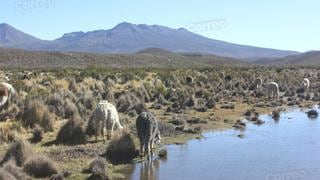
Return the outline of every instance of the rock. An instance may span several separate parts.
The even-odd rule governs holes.
[[[265,123],[265,121],[258,119],[253,123],[257,125],[261,125]]]
[[[273,110],[272,113],[272,118],[276,120],[278,120],[280,117],[280,111],[278,110]]]
[[[244,134],[240,134],[236,136],[240,138],[241,138],[241,139],[245,137],[245,135]]]
[[[167,157],[167,150],[165,149],[161,149],[158,154],[159,157],[162,158],[166,159]]]
[[[315,110],[311,110],[307,112],[308,117],[311,118],[317,118],[318,116],[318,112]]]

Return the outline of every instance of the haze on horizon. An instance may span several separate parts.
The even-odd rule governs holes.
[[[89,31],[103,29],[109,29],[122,22],[128,22],[138,24],[154,24],[167,26],[173,28],[178,28],[183,27],[189,30],[213,39],[221,40],[235,43],[269,48],[302,51],[319,50],[318,42],[320,42],[320,37],[317,35],[320,30],[320,26],[317,22],[320,16],[318,9],[320,6],[320,1],[313,0],[305,1],[291,1],[287,0],[279,1],[273,0],[266,2],[259,2],[251,0],[247,0],[236,2],[231,0],[221,1],[216,1],[204,0],[200,2],[195,0],[185,1],[179,0],[175,1],[163,0],[165,1],[145,0],[140,0],[128,2],[123,0],[115,1],[99,1],[81,2],[73,0],[66,1],[58,0],[13,0],[0,2],[0,23],[7,23],[18,29],[27,33],[45,40],[52,40],[60,37],[65,33],[77,31]]]

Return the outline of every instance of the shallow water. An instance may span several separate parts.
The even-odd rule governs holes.
[[[168,160],[162,160],[158,159],[151,162],[138,163],[133,166],[132,174],[128,176],[131,179],[176,179],[217,179],[221,180],[248,179],[284,180],[299,179],[320,179],[320,123],[319,118],[315,119],[309,119],[306,114],[299,109],[295,109],[281,114],[280,120],[276,122],[267,114],[259,117],[267,123],[259,126],[247,123],[247,128],[243,133],[245,138],[239,138],[236,136],[242,132],[233,130],[208,133],[204,133],[204,138],[200,140],[193,140],[189,141],[184,145],[170,145],[166,146],[168,153]]]

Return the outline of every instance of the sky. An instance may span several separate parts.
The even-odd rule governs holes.
[[[52,40],[62,36],[65,33],[77,31],[89,31],[101,29],[109,29],[122,22],[128,22],[136,24],[152,24],[162,25],[174,28],[178,28],[182,27],[199,34],[214,39],[241,44],[270,48],[301,51],[319,50],[320,37],[318,34],[320,31],[320,13],[319,9],[320,5],[320,0],[270,0],[261,2],[256,0],[161,0],[93,0],[89,1],[69,0],[0,0],[0,23],[7,23],[20,30],[39,38],[46,40]]]

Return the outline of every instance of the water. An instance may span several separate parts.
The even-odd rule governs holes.
[[[168,151],[168,160],[163,160],[158,159],[151,162],[138,163],[134,165],[130,178],[133,179],[162,179],[167,180],[172,179],[176,180],[181,179],[185,180],[190,179],[216,179],[220,180],[249,179],[281,180],[306,179],[310,180],[315,179],[320,179],[320,123],[319,119],[309,119],[306,114],[299,109],[295,109],[288,112],[282,113],[279,121],[275,122],[270,116],[266,115],[259,117],[267,123],[259,126],[247,123],[247,129],[244,131],[245,137],[241,139],[236,136],[241,132],[233,130],[208,133],[204,133],[204,139],[188,141],[185,145],[169,145],[166,147]]]

